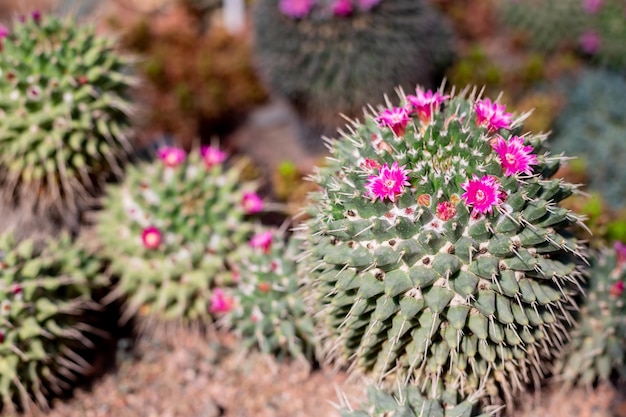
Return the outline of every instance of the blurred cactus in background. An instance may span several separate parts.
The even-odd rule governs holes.
[[[424,0],[391,0],[354,2],[349,0],[324,1],[258,0],[253,16],[256,66],[272,93],[288,99],[302,120],[300,137],[308,147],[318,150],[322,147],[320,135],[332,136],[344,122],[339,113],[352,117],[360,117],[364,106],[394,89],[398,85],[411,90],[417,83],[431,86],[439,84],[444,70],[453,57],[453,33],[446,19]]]

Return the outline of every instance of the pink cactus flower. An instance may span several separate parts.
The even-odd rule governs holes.
[[[175,147],[164,146],[157,150],[157,156],[162,160],[165,165],[170,168],[174,168],[180,165],[185,160],[186,156],[186,152],[182,149]]]
[[[250,240],[249,245],[254,248],[261,249],[266,253],[270,253],[269,252],[271,248],[272,240],[273,236],[271,231],[267,231],[259,234],[254,235]]]
[[[411,119],[406,109],[399,107],[395,107],[391,109],[386,109],[381,112],[376,119],[380,127],[390,127],[396,136],[403,136],[405,132],[406,127],[408,123]]]
[[[358,8],[364,11],[368,11],[372,9],[376,6],[382,1],[380,0],[358,0]]]
[[[0,24],[0,41],[4,38],[8,36],[9,36],[10,32],[8,28],[5,26]]]
[[[431,90],[424,92],[419,86],[416,90],[416,95],[407,95],[406,98],[411,108],[411,110],[415,112],[423,123],[426,123],[431,120],[433,112],[437,112],[444,101],[449,98],[449,95],[442,95],[438,92],[433,93]]]
[[[332,11],[335,16],[346,17],[350,15],[353,11],[353,6],[350,0],[335,0],[332,5]]]
[[[41,19],[42,16],[40,11],[38,10],[36,10],[31,13],[31,17],[36,23],[40,23]]]
[[[582,2],[582,6],[584,11],[589,14],[596,14],[601,8],[603,4],[603,0],[583,0]]]
[[[242,205],[246,214],[254,214],[260,212],[263,208],[263,202],[261,198],[256,193],[248,192],[243,194],[242,201]]]
[[[437,204],[436,211],[436,217],[443,221],[447,221],[453,218],[457,213],[455,206],[452,202],[448,201],[444,201]]]
[[[226,160],[228,156],[228,154],[216,147],[208,146],[202,146],[200,150],[201,155],[205,164],[207,168],[211,168],[216,165],[220,164]]]
[[[619,281],[615,283],[614,283],[609,290],[610,295],[614,296],[615,297],[621,297],[624,293],[625,285],[623,281]]]
[[[211,304],[208,310],[212,313],[225,313],[229,312],[232,308],[234,304],[234,300],[230,297],[225,294],[222,289],[216,287],[213,291],[211,298]]]
[[[626,263],[626,244],[618,241],[614,243],[614,248],[616,252],[618,264],[622,264]]]
[[[579,45],[583,52],[590,55],[597,53],[601,46],[601,38],[597,33],[592,30],[588,30],[581,34],[579,38]]]
[[[496,131],[502,128],[510,128],[513,115],[505,112],[505,106],[492,101],[488,98],[476,101],[475,107],[477,124],[486,126],[490,132]]]
[[[523,137],[513,136],[507,141],[500,136],[496,136],[496,141],[492,142],[492,146],[498,155],[505,175],[510,176],[520,173],[524,173],[528,175],[532,175],[532,170],[531,165],[537,165],[537,156],[532,153],[533,149],[532,146],[525,146]]]
[[[305,17],[309,14],[315,3],[315,0],[281,0],[279,4],[279,8],[282,13],[287,16],[298,19],[301,19]]]
[[[496,205],[500,203],[499,183],[495,177],[486,175],[479,179],[474,173],[473,178],[460,185],[466,192],[460,197],[465,201],[467,205],[472,206],[475,213],[492,213],[494,204]]]
[[[157,228],[153,226],[149,226],[143,230],[141,236],[144,247],[148,249],[154,249],[158,248],[162,241],[162,235],[161,231]]]
[[[384,164],[377,176],[376,174],[369,177],[365,186],[369,194],[375,202],[378,197],[381,201],[387,198],[393,202],[395,202],[396,197],[404,193],[405,186],[410,186],[408,173],[404,166],[398,168],[398,163],[394,162],[390,168],[387,164]]]

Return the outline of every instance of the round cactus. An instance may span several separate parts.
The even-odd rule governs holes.
[[[203,147],[200,153],[194,151],[188,157],[182,149],[165,147],[158,151],[159,159],[149,164],[140,164],[129,169],[125,181],[119,185],[110,187],[98,220],[98,231],[105,255],[112,259],[112,269],[121,276],[113,294],[128,297],[128,308],[124,320],[139,310],[166,319],[181,319],[186,322],[197,319],[209,318],[225,308],[220,287],[233,284],[232,262],[237,258],[238,247],[246,246],[254,228],[253,223],[246,216],[262,210],[263,201],[253,192],[256,184],[240,182],[241,166],[224,167],[226,153],[214,147]]]
[[[558,381],[570,386],[579,385],[591,386],[599,380],[608,381],[613,372],[626,380],[626,245],[617,242],[614,249],[605,248],[594,253],[591,257],[591,266],[589,270],[589,277],[585,290],[587,295],[576,318],[579,324],[572,334],[572,339],[562,358],[556,362],[555,371]]]
[[[62,394],[72,387],[76,379],[91,372],[90,366],[82,355],[88,349],[93,349],[98,333],[89,322],[89,311],[95,312],[98,306],[93,296],[108,284],[108,278],[103,272],[103,266],[97,257],[77,248],[65,234],[58,241],[52,242],[41,251],[35,250],[33,241],[25,240],[16,245],[11,235],[5,234],[0,237],[0,314],[2,318],[0,322],[0,392],[3,408],[28,408],[33,401],[43,409],[47,409],[52,396]]]
[[[408,88],[417,84],[431,85],[440,83],[439,74],[452,58],[452,34],[449,23],[426,1],[416,0],[349,1],[345,0],[327,1],[262,0],[257,3],[254,15],[255,31],[254,35],[258,69],[269,88],[289,101],[304,121],[305,129],[311,129],[316,143],[320,143],[319,134],[334,135],[338,126],[345,124],[339,113],[355,118],[362,114],[362,107],[398,85]]]
[[[128,73],[130,60],[117,54],[113,40],[96,35],[93,28],[78,26],[72,18],[62,19],[38,14],[16,22],[1,40],[0,65],[0,186],[5,201],[33,211],[33,215],[56,213],[59,222],[75,231],[80,213],[97,193],[103,180],[113,174],[121,174],[120,167],[131,149],[127,134],[131,107],[126,97],[134,80]]]
[[[477,97],[473,89],[451,96],[418,88],[415,95],[401,95],[401,107],[385,108],[369,115],[363,123],[354,122],[341,140],[330,140],[331,154],[326,167],[320,168],[314,178],[323,190],[316,194],[309,210],[312,219],[306,224],[309,257],[313,270],[309,278],[318,300],[319,320],[327,357],[341,361],[348,357],[359,368],[383,380],[393,375],[415,382],[431,395],[441,389],[456,388],[469,395],[484,386],[494,402],[503,397],[509,403],[513,392],[542,375],[543,361],[554,357],[567,337],[582,267],[583,249],[566,227],[581,221],[577,215],[559,206],[560,201],[574,192],[576,186],[549,177],[558,169],[561,157],[547,155],[543,150],[545,135],[519,134],[523,117],[515,119],[501,104]]]
[[[256,234],[250,241],[252,248],[237,264],[237,270],[240,281],[231,292],[234,300],[234,307],[225,315],[225,323],[241,337],[245,348],[258,347],[263,352],[283,356],[298,358],[315,359],[314,323],[312,318],[305,309],[302,290],[299,285],[296,256],[299,252],[297,246],[299,241],[291,238],[288,243],[283,231],[270,229]]]

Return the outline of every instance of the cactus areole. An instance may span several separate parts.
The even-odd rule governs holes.
[[[331,154],[326,165],[313,176],[321,188],[310,208],[311,219],[306,226],[311,273],[310,277],[322,317],[320,328],[329,359],[355,361],[357,367],[385,381],[391,374],[414,382],[430,394],[451,388],[470,396],[482,385],[497,400],[510,401],[512,393],[542,373],[541,361],[554,357],[566,339],[581,273],[582,247],[565,229],[581,219],[558,203],[576,190],[573,185],[552,177],[563,157],[550,155],[542,148],[546,135],[521,134],[522,117],[515,118],[502,104],[480,97],[470,88],[458,94],[426,91],[418,87],[414,95],[400,94],[399,106],[382,107],[347,126],[342,138],[330,140]]]

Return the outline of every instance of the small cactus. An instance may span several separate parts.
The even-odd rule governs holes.
[[[103,253],[112,260],[112,269],[121,276],[113,294],[128,297],[128,309],[122,320],[127,319],[138,310],[168,320],[182,320],[186,322],[212,318],[214,314],[225,310],[227,300],[222,297],[222,287],[233,284],[232,264],[238,255],[238,248],[246,246],[255,226],[246,217],[262,210],[263,202],[255,192],[255,183],[242,183],[240,179],[241,167],[237,165],[230,167],[224,166],[227,155],[216,147],[204,147],[201,152],[193,151],[188,157],[182,149],[165,147],[158,150],[159,160],[131,167],[123,184],[110,187],[98,220],[98,234],[103,246]]]
[[[329,140],[331,151],[327,166],[319,169],[314,179],[321,187],[308,211],[313,218],[303,227],[312,271],[309,277],[320,313],[319,330],[323,336],[326,356],[341,362],[347,361],[382,381],[396,375],[420,386],[431,396],[442,389],[457,389],[467,396],[484,386],[493,402],[512,402],[512,395],[527,383],[538,379],[566,340],[581,273],[584,247],[566,229],[582,221],[576,214],[559,206],[559,202],[574,192],[576,187],[559,179],[551,179],[562,159],[544,152],[545,135],[520,134],[523,117],[515,119],[502,104],[477,96],[475,89],[449,95],[417,88],[415,95],[401,95],[401,106],[374,109],[360,122],[348,125],[341,140]]]
[[[0,391],[2,407],[6,410],[15,407],[27,410],[33,401],[43,409],[49,409],[49,401],[53,396],[62,394],[73,387],[76,379],[90,372],[91,368],[82,355],[86,349],[94,349],[99,332],[89,323],[88,312],[95,312],[99,306],[93,296],[109,283],[101,261],[73,244],[67,235],[61,236],[60,240],[51,242],[41,251],[35,250],[33,240],[24,240],[17,245],[10,234],[3,234],[0,238],[0,317]]]
[[[15,22],[1,42],[0,63],[0,186],[4,201],[33,211],[32,218],[40,215],[56,217],[60,224],[76,232],[81,212],[99,192],[103,181],[113,174],[122,175],[121,167],[132,147],[128,135],[130,106],[127,96],[135,80],[128,74],[130,59],[117,54],[114,40],[95,35],[94,28],[80,26],[70,17],[62,19],[47,15],[37,16]]]
[[[555,371],[556,379],[569,387],[577,385],[591,386],[598,381],[608,381],[613,373],[626,380],[626,245],[618,242],[614,248],[606,248],[593,252],[588,282],[585,288],[587,295],[576,318],[579,324],[572,334],[572,339],[562,357],[556,364]]]

